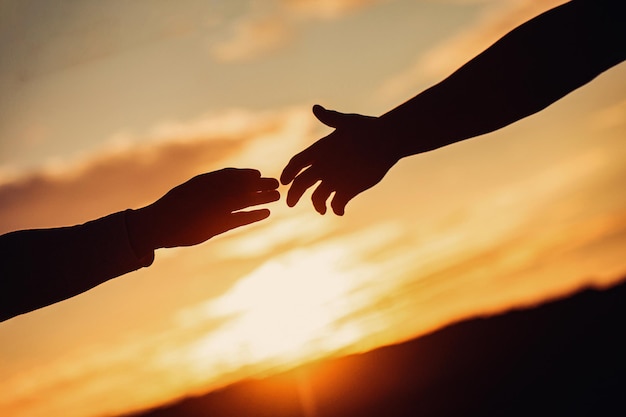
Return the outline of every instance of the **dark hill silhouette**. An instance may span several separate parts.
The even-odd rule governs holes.
[[[497,316],[467,320],[405,343],[380,348],[370,352],[306,365],[294,370],[264,379],[244,381],[200,397],[186,399],[176,404],[135,415],[145,417],[223,417],[227,416],[276,417],[461,416],[589,416],[626,415],[626,338],[622,337],[626,321],[626,281],[604,291],[587,289],[567,298],[547,303],[534,308],[513,311]],[[312,393],[315,413],[305,413],[301,393],[304,379],[309,382],[308,391]]]

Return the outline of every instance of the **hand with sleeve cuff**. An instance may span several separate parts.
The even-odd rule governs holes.
[[[271,214],[267,208],[246,210],[251,207],[279,200],[278,181],[272,178],[263,178],[258,170],[229,168],[199,175],[167,192],[162,198],[144,208],[119,212],[75,226],[43,229],[18,230],[0,236],[0,321],[73,297],[111,279],[151,264],[154,258],[154,249],[196,245],[226,231],[265,219]]]
[[[228,168],[199,175],[172,189],[157,201],[143,208],[131,211],[127,219],[130,240],[139,257],[154,249],[196,245],[226,231],[265,219],[271,214],[268,209],[245,210],[247,208],[279,200],[278,181],[273,178],[263,178],[258,170]]]

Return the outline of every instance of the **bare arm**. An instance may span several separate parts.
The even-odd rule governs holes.
[[[433,149],[496,130],[539,111],[584,85],[603,72],[626,59],[626,17],[623,6],[609,6],[619,2],[595,1],[572,1],[548,11],[513,30],[485,51],[467,63],[445,80],[382,116],[383,123],[391,129],[395,128],[401,132],[397,142],[401,157]]]
[[[292,158],[281,175],[282,184],[293,182],[287,197],[287,205],[294,206],[306,190],[321,181],[312,197],[315,209],[323,215],[326,210],[326,200],[335,192],[331,205],[336,214],[342,215],[348,202],[358,194],[378,183],[395,163],[403,157],[431,150],[501,128],[539,111],[591,80],[599,74],[626,59],[626,16],[622,0],[574,0],[549,11],[516,28],[444,80],[380,117],[372,117],[328,111],[317,105],[313,110],[318,119],[336,130]]]

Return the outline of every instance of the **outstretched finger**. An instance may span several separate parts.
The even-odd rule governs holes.
[[[287,199],[287,205],[291,207],[295,206],[306,190],[312,186],[321,179],[312,167],[300,173],[294,180],[288,192]]]
[[[283,170],[280,177],[280,182],[284,185],[288,184],[304,169],[308,166],[311,165],[314,160],[311,147],[310,147],[292,157],[286,166]]]
[[[277,179],[273,178],[262,177],[256,181],[255,181],[253,189],[257,191],[260,191],[275,190],[279,187],[279,183]]]
[[[334,213],[339,216],[343,216],[345,212],[345,207],[347,204],[355,195],[346,193],[345,192],[339,193],[341,192],[336,192],[332,200],[331,205]]]
[[[333,191],[331,187],[329,186],[327,181],[323,181],[316,189],[313,193],[311,198],[314,206],[317,212],[323,215],[326,213],[326,202]]]
[[[270,214],[270,210],[266,209],[258,209],[260,210],[245,211],[241,211],[233,213],[228,217],[227,224],[227,230],[233,229],[239,227],[266,219]]]
[[[261,173],[257,170],[251,169],[229,169],[224,173],[224,177],[220,179],[218,187],[228,190],[228,194],[238,195],[250,192],[270,190],[276,190],[280,185],[277,179],[269,177],[261,177]]]
[[[240,210],[247,207],[270,203],[280,200],[280,195],[279,191],[275,190],[268,190],[264,191],[250,193],[247,193],[237,200],[232,207],[232,211]]]

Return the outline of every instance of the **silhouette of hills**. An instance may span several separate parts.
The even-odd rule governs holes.
[[[266,379],[244,381],[199,397],[185,399],[179,403],[134,415],[144,417],[231,417],[284,417],[455,416],[524,416],[535,415],[580,416],[626,415],[626,339],[623,335],[626,323],[626,281],[607,290],[586,289],[569,297],[524,310],[517,310],[491,317],[470,319],[407,342],[337,359],[313,363]]]

